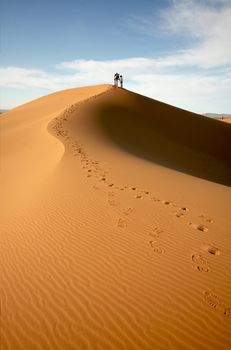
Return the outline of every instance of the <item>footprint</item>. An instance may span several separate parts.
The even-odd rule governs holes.
[[[134,191],[136,190],[136,187],[131,187],[130,189]]]
[[[117,225],[119,228],[123,228],[123,229],[127,228],[127,224],[126,220],[125,220],[121,218],[119,218]]]
[[[197,225],[196,224],[196,229],[202,232],[207,232],[208,230],[209,229],[205,226],[201,224]]]
[[[211,308],[216,309],[218,308],[221,302],[220,303],[220,298],[214,293],[211,291],[205,291],[204,294],[204,299],[205,301]]]
[[[155,202],[160,202],[160,199],[159,199],[155,197],[151,197],[151,201],[152,200]]]
[[[210,270],[210,268],[209,268],[207,260],[201,255],[197,253],[196,253],[191,256],[192,262],[196,265],[198,270],[201,272],[209,272]]]
[[[215,246],[212,242],[209,242],[204,244],[201,246],[201,250],[202,249],[213,255],[220,255],[221,253],[220,249]]]
[[[178,218],[180,218],[181,217],[185,215],[181,212],[175,212],[174,215]]]
[[[199,218],[201,218],[205,220],[205,221],[209,223],[213,223],[213,220],[211,218],[207,217],[206,216],[202,214],[202,215],[199,216]]]
[[[161,246],[160,242],[159,242],[155,240],[151,240],[150,242],[149,240],[149,244],[150,244],[152,248],[155,253],[163,255],[164,253],[165,255],[166,250]]]
[[[230,308],[225,308],[224,311],[224,315],[229,318],[231,319],[231,308],[229,307]]]
[[[120,204],[114,200],[110,199],[109,198],[108,203],[109,205],[113,206],[117,206]]]
[[[212,246],[208,248],[208,252],[211,254],[216,255],[220,255],[221,252],[220,251],[217,247],[213,246]]]
[[[126,209],[123,213],[125,215],[129,215],[133,212],[133,208],[130,207]]]
[[[189,222],[189,226],[191,226],[195,229],[196,229],[201,232],[207,232],[208,230],[208,228],[202,224],[194,224],[191,222]]]
[[[160,254],[162,255],[166,253],[166,250],[163,248],[159,246],[155,247],[154,246],[153,250],[155,253]]]
[[[140,199],[144,198],[140,195],[136,195],[135,198]]]
[[[163,232],[165,231],[162,230],[157,226],[153,228],[153,232],[149,233],[150,236],[154,238],[159,238],[159,235]]]
[[[187,212],[188,211],[190,210],[186,207],[181,207],[180,209],[183,211]]]
[[[170,205],[173,204],[169,201],[163,201],[161,202],[165,205]]]

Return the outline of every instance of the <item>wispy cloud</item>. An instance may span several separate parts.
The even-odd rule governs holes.
[[[54,74],[50,74],[44,71],[38,70],[33,70],[11,67],[1,69],[1,79],[0,84],[10,87],[29,88],[41,88],[52,91],[78,86],[91,85],[103,83],[112,83],[114,74],[117,70],[124,75],[126,88],[156,99],[187,109],[198,112],[205,112],[209,111],[220,112],[230,112],[229,108],[231,109],[230,103],[231,87],[231,71],[227,68],[223,69],[223,74],[217,74],[210,72],[188,73],[170,72],[163,67],[164,63],[167,64],[167,60],[159,60],[143,58],[129,58],[131,59],[105,61],[85,60],[77,60],[68,62],[64,62],[58,65]]]
[[[181,1],[174,1],[172,6],[168,13],[164,12],[161,14],[167,31],[174,34],[187,36],[189,38],[195,39],[194,46],[184,51],[181,58],[182,64],[197,65],[206,68],[231,64],[231,47],[230,43],[231,23],[231,2],[223,1],[208,1],[207,4],[196,1],[189,0],[185,1],[179,0]]]
[[[170,37],[175,40],[184,38],[184,46],[177,52],[164,58],[163,65],[181,65],[196,66],[208,68],[231,64],[231,47],[230,43],[231,23],[231,4],[230,0],[209,0],[205,1],[185,0],[172,0],[170,6],[162,10],[157,14],[152,14],[148,17],[130,17],[128,23],[130,27],[147,35],[155,36]]]
[[[54,90],[60,88],[62,84],[60,84],[60,78],[54,75],[48,73],[42,70],[22,68],[20,67],[7,67],[3,68],[0,68],[0,85],[4,87],[23,88],[42,88]]]

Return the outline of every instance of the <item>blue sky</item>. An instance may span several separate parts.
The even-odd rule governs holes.
[[[1,97],[1,108],[11,108],[51,92],[68,88],[105,83],[112,83],[112,78],[115,71],[124,74],[125,88],[180,107],[200,113],[210,112],[219,113],[231,113],[231,47],[230,43],[231,23],[231,0],[164,0],[160,1],[148,0],[137,1],[127,0],[91,0],[39,0],[1,0],[1,25],[2,29],[0,73]]]

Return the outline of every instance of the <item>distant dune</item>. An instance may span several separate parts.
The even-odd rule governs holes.
[[[229,350],[231,343],[231,301],[230,286],[231,264],[231,233],[230,210],[231,186],[231,125],[183,110],[110,85],[99,85],[67,90],[48,95],[4,113],[0,118],[1,180],[0,230],[1,234],[1,350],[62,349],[124,350],[215,349]]]
[[[231,114],[213,113],[206,113],[203,115],[217,119],[221,119],[224,118],[222,119],[230,118],[231,116]]]

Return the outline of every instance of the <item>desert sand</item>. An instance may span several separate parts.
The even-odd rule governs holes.
[[[0,118],[1,166],[1,247],[1,350],[44,350],[121,349],[231,350],[231,222],[230,217],[231,187],[231,125],[183,110],[110,85],[99,85],[62,91],[43,97],[4,113]]]
[[[228,123],[231,123],[231,118],[225,118],[224,121]]]

